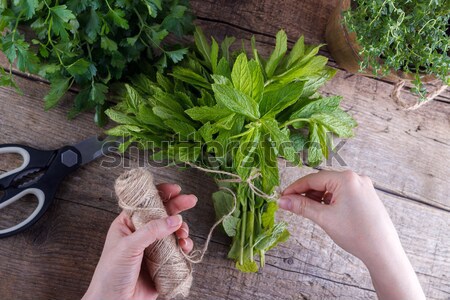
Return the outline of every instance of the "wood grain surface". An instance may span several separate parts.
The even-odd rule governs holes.
[[[397,228],[402,242],[423,286],[428,299],[450,299],[450,169],[448,165],[450,154],[450,108],[448,92],[435,101],[414,112],[401,111],[389,97],[392,85],[383,81],[348,74],[340,70],[335,78],[323,88],[323,94],[344,95],[343,105],[359,123],[355,137],[339,147],[335,158],[320,168],[344,169],[349,168],[371,177]],[[25,233],[0,241],[0,299],[79,299],[87,288],[101,251],[108,227],[119,211],[112,190],[115,178],[127,168],[149,163],[144,154],[133,150],[120,160],[119,166],[113,167],[110,158],[100,159],[85,166],[68,177],[61,186],[53,206],[38,223]],[[222,232],[216,232],[204,261],[195,267],[195,279],[189,299],[374,299],[375,295],[369,275],[363,264],[334,244],[321,229],[309,221],[280,211],[278,218],[288,221],[292,236],[290,240],[267,254],[267,266],[257,274],[244,274],[235,270],[232,262],[226,259],[229,241]],[[200,17],[198,21],[207,32],[219,37],[233,35],[247,40],[255,34],[266,54],[274,43],[273,37],[280,27],[285,28],[292,40],[303,33],[309,43],[322,43],[327,18],[338,1],[195,1],[191,4]],[[49,87],[41,81],[18,73],[17,81],[25,94],[19,95],[9,88],[0,88],[0,143],[21,143],[44,149],[51,149],[78,142],[101,131],[92,123],[92,114],[86,112],[71,122],[66,119],[72,94],[57,108],[48,112],[43,111],[42,99]],[[192,235],[197,245],[202,245],[214,218],[211,195],[216,189],[213,180],[196,170],[181,171],[175,168],[153,167],[158,182],[180,182],[184,193],[195,193],[200,199],[196,208],[183,215],[191,226]],[[282,188],[297,178],[316,170],[291,168],[280,161],[282,168]],[[0,159],[0,170],[11,169],[12,158]],[[406,99],[414,101],[413,96],[405,92]]]

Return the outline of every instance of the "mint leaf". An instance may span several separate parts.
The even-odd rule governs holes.
[[[167,120],[163,122],[166,126],[173,130],[173,132],[177,134],[182,138],[188,140],[193,138],[196,132],[195,128],[189,124],[185,122],[177,120]]]
[[[275,214],[278,209],[278,206],[276,202],[274,201],[270,201],[272,202],[268,202],[264,210],[264,212],[261,216],[261,218],[262,224],[264,228],[271,228],[274,226],[275,222]]]
[[[311,118],[311,120],[315,121],[321,124],[331,131],[333,132],[340,137],[343,137],[348,138],[353,136],[353,132],[352,127],[351,127],[332,113],[327,113],[323,112],[325,113],[320,113],[314,114]]]
[[[212,87],[217,101],[235,113],[243,115],[248,117],[252,119],[258,119],[260,115],[258,105],[255,101],[245,94],[229,86],[222,84],[213,84]]]
[[[288,69],[290,68],[304,56],[305,48],[304,40],[304,36],[301,36],[296,43],[290,52],[287,58],[286,68]]]
[[[263,95],[264,89],[264,76],[260,66],[255,60],[251,60],[248,64],[251,76],[252,86],[251,97],[258,103],[260,103]]]
[[[308,161],[309,165],[313,167],[319,165],[322,160],[322,154],[321,143],[318,130],[318,125],[315,123],[311,123],[309,129],[308,155]]]
[[[275,143],[277,148],[281,155],[289,161],[295,161],[296,157],[296,153],[289,138],[289,136],[287,132],[280,130],[278,126],[278,122],[274,119],[270,118],[271,119],[263,119],[263,124],[265,131],[269,134],[271,138]]]
[[[267,62],[265,69],[268,78],[272,77],[279,63],[284,56],[287,50],[287,36],[285,32],[286,31],[281,30],[277,33],[276,38],[276,44],[275,49]]]
[[[226,216],[222,223],[224,229],[226,233],[229,237],[233,237],[236,235],[238,226],[240,221],[240,218],[232,216]]]
[[[137,133],[141,132],[142,130],[139,126],[131,125],[120,125],[105,131],[106,134],[112,136],[120,136],[118,137],[126,136],[130,134]]]
[[[330,144],[331,146],[331,140],[329,143],[328,135],[328,131],[324,126],[320,125],[319,124],[317,128],[318,130],[318,134],[321,148],[323,156],[327,159],[328,159],[329,155],[328,145]]]
[[[277,162],[277,155],[273,146],[271,142],[264,140],[259,146],[258,152],[260,159],[260,165],[262,177],[262,187],[263,191],[267,194],[271,194],[275,188],[279,185],[279,174]]]
[[[255,242],[254,247],[259,250],[267,251],[271,249],[279,243],[286,241],[289,236],[289,232],[286,230],[287,225],[284,221],[276,224],[268,231],[264,232],[256,238]]]
[[[182,81],[195,86],[199,88],[211,89],[211,86],[209,82],[202,76],[189,69],[180,67],[175,67],[173,70],[172,76]]]
[[[313,74],[321,72],[325,67],[328,61],[327,57],[321,56],[315,56],[305,64],[294,68],[274,77],[274,79],[278,81],[282,84],[291,82],[295,80],[302,80],[306,79]]]
[[[219,53],[219,46],[217,42],[214,38],[212,38],[211,51],[211,55],[210,53],[212,72],[215,73],[216,73],[218,61]]]
[[[211,51],[211,48],[203,32],[200,28],[201,27],[196,27],[196,30],[194,34],[194,39],[196,47],[196,48],[201,54],[202,55],[207,66],[211,67],[211,59],[210,55]]]
[[[260,104],[260,111],[261,115],[265,115],[273,117],[288,107],[295,103],[299,99],[301,94],[303,90],[304,84],[303,82],[293,82],[279,89],[277,89],[264,93],[263,97]]]
[[[250,97],[252,97],[252,93],[253,89],[252,84],[252,77],[250,71],[246,54],[242,52],[237,58],[234,64],[231,75],[232,81],[235,88]]]
[[[229,116],[231,112],[227,109],[223,107],[217,105],[213,107],[204,106],[198,107],[194,107],[185,111],[187,115],[188,115],[194,120],[204,122],[204,123],[210,121],[217,121],[225,117]]]
[[[290,118],[291,120],[294,119],[307,118],[311,117],[315,113],[327,112],[331,112],[335,111],[338,107],[342,98],[341,96],[330,96],[332,97],[327,97],[314,100],[297,111],[292,114]]]
[[[235,41],[236,40],[235,37],[230,37],[226,36],[222,42],[221,45],[222,56],[227,62],[231,60],[230,54],[230,50],[229,50],[231,46]]]
[[[139,122],[135,120],[136,119],[123,113],[115,110],[113,109],[109,109],[105,111],[106,115],[113,121],[119,124],[126,125],[139,125]]]

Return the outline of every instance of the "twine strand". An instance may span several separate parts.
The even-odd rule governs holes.
[[[253,193],[262,198],[273,200],[277,200],[279,196],[277,192],[275,192],[270,195],[265,193],[254,185],[253,180],[263,175],[258,171],[256,172],[248,178],[244,180],[239,175],[229,172],[217,170],[210,170],[199,166],[189,162],[186,162],[186,164],[194,168],[198,169],[207,173],[211,173],[220,174],[234,178],[235,179],[220,179],[216,181],[221,182],[227,183],[225,182],[232,183],[246,183],[252,191]]]
[[[192,281],[192,267],[190,262],[186,260],[174,234],[169,236],[154,243],[144,250],[144,254],[146,266],[158,292],[163,298],[172,299],[179,295],[188,296]],[[148,170],[141,168],[129,170],[123,174],[116,180],[115,189],[118,199],[119,206],[129,215],[136,230],[140,228],[150,221],[167,217],[168,216],[158,191],[153,182],[153,176]]]
[[[449,86],[444,83],[443,83],[435,89],[428,94],[425,100],[421,101],[418,101],[415,105],[409,106],[406,104],[404,102],[401,98],[401,92],[406,82],[405,80],[399,80],[394,86],[394,88],[391,94],[391,98],[395,101],[395,103],[401,107],[405,110],[411,111],[412,110],[416,110],[421,107],[425,104],[428,103],[434,99],[446,90]]]

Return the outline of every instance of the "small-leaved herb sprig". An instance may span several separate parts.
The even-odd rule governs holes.
[[[449,72],[450,68],[450,61],[449,52],[450,48],[449,35],[450,4],[449,0],[386,0],[382,1],[360,0],[354,0],[352,9],[345,12],[344,17],[345,25],[352,31],[356,32],[358,42],[362,48],[361,53],[363,60],[361,64],[361,69],[372,68],[375,74],[388,74],[391,69],[413,74],[415,78],[414,83],[415,87],[413,91],[424,98],[426,94],[426,90],[420,78],[424,74],[433,74],[448,85],[450,84]]]

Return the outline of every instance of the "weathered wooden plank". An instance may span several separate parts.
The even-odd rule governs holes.
[[[360,76],[346,77],[345,72],[338,72],[337,76],[323,88],[323,93],[343,95],[344,99],[343,104],[355,118],[359,124],[355,137],[349,140],[339,153],[344,162],[351,168],[361,173],[365,173],[373,179],[379,188],[450,210],[450,170],[448,163],[450,156],[450,106],[441,102],[434,102],[415,111],[407,111],[401,110],[389,99],[390,87],[388,83],[373,80]],[[338,163],[334,160],[333,167],[339,167]]]
[[[274,0],[256,1],[234,1],[192,0],[191,4],[193,11],[198,17],[197,22],[210,34],[220,39],[227,35],[248,40],[253,33],[262,45],[273,45],[276,32],[281,28],[287,31],[291,44],[299,35],[304,35],[307,42],[313,44],[325,43],[324,33],[329,17],[340,0],[326,1],[299,1],[291,0],[279,2]],[[437,97],[438,101],[450,103],[450,89]],[[44,80],[35,75],[25,74],[14,67],[14,71],[22,76],[40,81]],[[6,67],[9,65],[4,56],[0,52],[0,66]],[[329,57],[331,66],[339,67],[326,50],[321,53]],[[265,55],[270,48],[265,47],[261,52]],[[393,88],[392,83],[389,90]]]
[[[43,299],[78,298],[86,288],[101,248],[105,232],[117,209],[112,190],[114,179],[122,172],[122,168],[103,168],[98,160],[74,173],[63,185],[57,196],[60,200],[36,227],[22,235],[1,242],[0,271],[7,279],[0,283],[2,295],[24,298],[30,297]],[[298,299],[302,297],[309,299],[337,297],[345,299],[361,299],[374,298],[369,277],[361,263],[332,244],[321,230],[308,221],[282,213],[280,217],[289,221],[293,236],[289,242],[269,253],[267,259],[267,267],[259,274],[244,275],[234,270],[231,262],[225,260],[228,240],[221,234],[215,234],[214,241],[204,262],[196,268],[196,276],[191,299]],[[450,292],[448,277],[450,270],[450,240],[447,233],[450,228],[449,212],[397,198],[391,195],[382,195],[398,229],[402,240],[429,298],[434,299],[447,299]],[[90,114],[83,114],[72,122],[67,122],[64,115],[66,105],[51,112],[43,112],[40,103],[45,86],[34,82],[19,80],[22,85],[27,87],[25,96],[17,96],[10,89],[1,89],[0,113],[2,117],[1,142],[21,142],[45,148],[59,147],[66,143],[73,143],[100,131],[92,122]],[[197,242],[202,242],[214,220],[210,194],[216,189],[211,180],[195,170],[181,172],[175,169],[157,168],[158,182],[169,181],[180,182],[186,192],[194,192],[201,198],[198,207],[186,215],[186,220],[190,223]],[[303,170],[288,168],[283,171],[283,186],[297,178]],[[32,274],[24,280],[23,269]],[[137,165],[136,158],[133,163],[124,159],[124,164]],[[17,249],[27,249],[22,256]],[[5,162],[1,161],[0,169],[5,167]],[[365,129],[368,125],[359,127]]]
[[[260,41],[265,44],[273,46],[274,42],[274,38],[278,30],[285,29],[292,43],[300,36],[304,34],[306,43],[317,44],[325,43],[324,33],[329,17],[339,2],[339,0],[325,1],[300,1],[292,0],[282,1],[270,0],[260,1],[256,0],[252,1],[236,1],[192,0],[191,5],[193,10],[198,17],[198,22],[205,30],[208,34],[222,38],[227,35],[247,40],[253,35]],[[446,89],[448,90],[435,99],[450,104],[450,89]],[[327,56],[331,59],[331,65],[338,67],[334,62],[329,53],[326,50],[321,53]],[[388,90],[392,90],[392,83]]]
[[[345,299],[375,299],[369,276],[361,262],[333,244],[322,230],[308,221],[288,213],[280,213],[279,218],[289,222],[292,236],[288,242],[268,253],[266,267],[257,274],[243,274],[235,270],[232,263],[225,259],[227,251],[227,239],[222,233],[216,233],[204,262],[196,266],[194,283],[190,299],[320,299],[334,297]],[[79,191],[61,191],[57,202],[41,221],[25,233],[2,241],[0,255],[0,273],[4,274],[0,283],[0,290],[6,299],[68,299],[80,297],[86,289],[100,253],[107,228],[117,212],[113,197],[107,199],[108,210],[95,209],[95,190],[88,199]],[[417,272],[429,299],[446,299],[450,293],[450,285],[446,276],[450,273],[450,240],[446,234],[450,228],[450,214],[437,209],[406,201],[381,193],[407,252]],[[199,194],[200,204],[193,210],[187,213],[185,218],[191,225],[191,230],[197,244],[202,244],[210,226],[214,221],[209,195],[216,187],[199,183],[195,188],[203,189]],[[284,169],[283,176],[284,186],[309,170]],[[168,181],[164,178],[180,172],[172,169],[155,169],[158,182]],[[200,172],[195,171],[191,174],[184,174],[183,188],[189,190],[193,188],[187,183],[187,178],[205,178]],[[80,169],[79,174],[86,182],[90,177],[90,173]],[[102,172],[119,174],[123,169],[116,168]],[[65,200],[66,197],[74,198],[77,203]]]
[[[377,185],[382,189],[449,210],[450,208],[449,185],[450,169],[446,164],[450,155],[450,106],[444,103],[435,101],[416,111],[407,111],[399,110],[389,97],[390,84],[359,76],[348,77],[345,72],[338,72],[338,75],[323,88],[324,93],[343,95],[345,100],[343,104],[355,117],[359,124],[355,137],[342,147],[338,153],[346,165],[360,173],[364,173],[373,178]],[[17,77],[18,82],[24,87],[25,97],[17,95],[13,89],[2,89],[0,94],[3,99],[11,99],[0,104],[3,113],[0,122],[6,128],[11,127],[15,130],[4,130],[0,142],[15,142],[28,143],[32,141],[34,146],[45,148],[59,147],[65,143],[75,143],[93,134],[102,132],[93,123],[90,115],[83,114],[74,122],[67,121],[65,115],[67,110],[64,106],[48,112],[43,111],[41,102],[47,87],[44,83],[29,82]],[[36,129],[50,136],[36,139]],[[332,167],[341,167],[336,160],[332,160]],[[17,120],[21,120],[25,126],[17,127]],[[390,171],[395,168],[395,177]],[[68,130],[71,134],[67,135]]]

